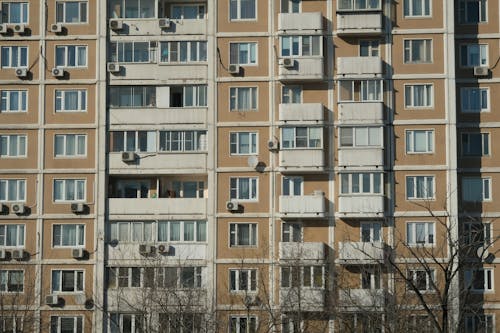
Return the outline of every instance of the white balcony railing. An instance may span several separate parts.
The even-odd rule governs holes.
[[[385,289],[341,289],[339,292],[339,305],[343,307],[361,308],[372,307],[381,307],[385,305],[386,293]]]
[[[365,78],[378,77],[382,75],[383,69],[382,62],[380,57],[338,57],[337,60],[337,76],[341,76],[347,78],[358,78],[356,77]]]
[[[109,215],[165,215],[188,216],[206,216],[207,212],[205,198],[109,198]]]
[[[338,209],[336,215],[343,217],[382,217],[384,214],[384,197],[382,194],[364,195],[347,195],[343,194],[338,196]]]
[[[308,172],[319,171],[323,170],[325,166],[324,153],[323,149],[288,149],[286,150],[280,150],[279,155],[279,167],[282,172],[290,171],[299,172]]]
[[[322,56],[317,57],[302,57],[292,58],[293,66],[286,66],[282,64],[279,65],[279,79],[282,81],[319,81],[324,79],[324,66],[323,64],[324,60]],[[284,61],[281,58],[280,62]]]
[[[324,120],[324,111],[323,104],[319,103],[289,103],[285,104],[279,104],[279,121],[284,124],[291,124],[295,123],[299,124],[303,124],[306,122],[311,123],[322,123]]]
[[[287,311],[291,311],[299,309],[305,311],[322,311],[325,307],[325,297],[326,293],[324,289],[318,289],[302,287],[295,288],[280,288],[280,291],[279,295],[280,299],[280,303],[283,309]]]
[[[383,102],[342,102],[338,104],[338,119],[339,123],[344,124],[382,124],[384,121],[384,106]]]
[[[338,259],[341,261],[347,261],[351,263],[356,263],[362,264],[371,262],[375,261],[380,262],[384,260],[385,252],[385,244],[382,242],[340,242],[338,252]]]
[[[322,191],[321,194],[315,195],[289,196],[279,196],[279,205],[280,213],[282,217],[293,218],[311,218],[318,217],[320,218],[325,217],[326,213],[325,204],[325,198]]]
[[[361,35],[382,34],[382,13],[361,13],[363,12],[348,13],[342,12],[344,13],[337,13],[337,34],[346,35]]]
[[[202,172],[206,170],[207,162],[207,156],[206,152],[178,153],[145,153],[147,152],[136,153],[136,158],[134,162],[124,162],[122,159],[122,152],[116,153],[108,153],[110,173],[115,174],[134,173],[144,173],[151,172],[156,173],[162,169],[169,170],[173,169],[180,170],[197,170],[197,172]]]
[[[325,260],[325,244],[321,242],[279,242],[279,258],[282,260]]]
[[[186,65],[182,64],[158,64],[155,62],[151,63],[118,63],[120,67],[119,73],[114,73],[109,76],[111,82],[127,80],[156,80],[161,82],[166,80],[171,81],[176,81],[184,83],[186,80],[199,81],[206,81],[208,77],[208,68],[207,64],[190,64]]]
[[[310,12],[306,13],[280,13],[278,17],[278,30],[283,31],[306,30],[319,31],[323,30],[323,18],[321,12]]]
[[[344,167],[369,166],[384,166],[384,151],[382,147],[374,148],[339,148],[338,153],[338,165]]]
[[[110,108],[109,113],[109,123],[111,127],[115,126],[144,125],[154,124],[158,125],[169,124],[206,124],[207,120],[207,108],[148,108],[136,109]]]

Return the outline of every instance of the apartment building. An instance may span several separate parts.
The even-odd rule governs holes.
[[[498,0],[271,0],[178,1],[174,0],[66,0],[42,1],[1,1],[0,44],[0,207],[0,328],[8,332],[344,332],[433,331],[450,323],[449,331],[496,332],[498,301],[495,274],[497,240],[495,179],[499,172],[494,143],[499,126],[494,106],[500,30]]]

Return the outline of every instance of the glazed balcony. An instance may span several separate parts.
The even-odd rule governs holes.
[[[147,36],[180,35],[204,35],[207,31],[207,19],[168,19],[166,22],[164,18],[114,18],[110,20],[119,21],[122,27],[121,29],[110,29],[110,38],[112,39],[116,36]]]

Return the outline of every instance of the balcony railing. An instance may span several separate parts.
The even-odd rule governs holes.
[[[344,167],[371,166],[384,167],[384,151],[382,147],[375,147],[373,148],[339,148],[338,153],[338,165]]]
[[[338,105],[338,120],[340,124],[382,124],[384,121],[384,106],[383,102],[340,102]]]
[[[279,71],[278,75],[280,81],[320,81],[324,79],[324,58],[321,56],[317,56],[313,57],[302,57],[290,58],[289,63],[285,65],[285,58],[280,59]]]
[[[115,125],[146,125],[155,124],[160,125],[165,124],[206,124],[207,118],[207,107],[193,108],[136,108],[132,109],[120,108],[114,108],[110,107],[109,112],[109,123],[111,127]]]
[[[383,289],[341,289],[339,292],[339,304],[343,307],[352,308],[359,311],[359,308],[375,308],[384,307],[386,300],[386,291]]]
[[[288,124],[323,123],[324,119],[324,111],[323,104],[319,103],[289,103],[285,104],[279,104],[279,119],[280,123],[284,124]]]
[[[347,262],[351,264],[355,264],[356,263],[361,264],[377,262],[383,262],[385,255],[385,244],[382,242],[340,242],[338,252],[338,259],[343,262]]]
[[[340,217],[350,217],[354,218],[359,217],[380,217],[384,216],[384,195],[380,194],[364,195],[347,195],[343,194],[338,197],[338,209],[336,215]]]
[[[279,258],[282,260],[325,260],[325,244],[321,242],[279,242]]]
[[[279,196],[279,205],[280,213],[283,218],[322,218],[326,216],[325,201],[324,193],[320,191],[317,195],[286,196]]]
[[[121,22],[122,28],[120,29],[110,30],[110,37],[112,38],[118,35],[141,36],[176,35],[199,35],[207,33],[207,19],[180,19],[150,18],[117,18],[111,20],[116,20]]]
[[[379,77],[383,74],[383,69],[382,62],[380,57],[338,57],[337,60],[337,76],[345,78],[366,78]]]
[[[156,173],[162,169],[169,170],[173,169],[187,171],[185,170],[190,170],[199,172],[205,170],[207,165],[207,153],[202,151],[203,152],[194,152],[176,153],[166,152],[157,153],[153,152],[149,153],[145,152],[135,153],[135,160],[131,162],[124,161],[122,152],[112,153],[108,153],[109,163],[109,170],[111,174],[136,173],[143,173],[149,170],[154,173]]]
[[[292,149],[280,150],[279,155],[279,167],[281,172],[306,172],[323,171],[325,166],[324,153],[323,149],[318,149]]]
[[[337,13],[337,34],[342,35],[374,35],[381,34],[383,30],[382,27],[382,13],[361,13],[363,12],[347,13],[343,12],[341,13]]]
[[[207,260],[207,243],[178,243],[172,242],[168,243],[160,242],[162,243],[148,244],[156,248],[155,254],[158,254],[158,248],[160,244],[168,247],[168,254],[162,256],[162,258],[169,259],[184,260]],[[108,253],[108,260],[140,260],[146,257],[139,252],[139,244],[143,244],[138,242],[130,243],[124,243],[118,242],[117,244],[109,245],[107,249]]]
[[[325,307],[325,297],[326,293],[325,289],[318,289],[303,287],[297,287],[295,288],[280,288],[280,292],[279,294],[280,300],[280,304],[285,311],[292,311],[296,310],[309,311],[315,311],[313,312],[323,311]]]
[[[278,31],[287,31],[288,34],[291,31],[298,30],[302,31],[306,30],[319,31],[323,30],[322,13],[320,12],[310,12],[306,13],[280,13],[278,17]]]
[[[109,198],[109,215],[168,215],[201,217],[206,216],[207,212],[205,198]]]

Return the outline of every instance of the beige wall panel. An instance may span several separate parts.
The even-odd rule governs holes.
[[[247,264],[240,262],[241,263],[227,264],[218,264],[216,269],[217,271],[217,304],[220,305],[224,304],[227,305],[243,305],[244,298],[248,294],[243,291],[231,292],[230,290],[229,269],[257,269],[257,289],[256,293],[252,292],[252,294],[258,294],[261,299],[265,302],[270,298],[268,281],[269,273],[269,266],[262,264]]]
[[[71,251],[72,247],[61,247],[53,248],[53,224],[85,224],[85,249],[89,255],[89,259],[93,259],[94,247],[94,220],[82,219],[78,220],[45,220],[43,224],[43,259],[55,259],[53,260],[65,259],[72,263],[76,264],[80,263],[85,264],[85,260],[80,261],[72,258]]]
[[[269,5],[268,0],[256,0],[256,19],[248,20],[230,20],[229,9],[229,1],[222,1],[217,3],[217,32],[268,32],[268,7]]]
[[[448,253],[446,245],[446,234],[447,229],[446,224],[448,222],[446,217],[406,217],[404,218],[396,218],[395,221],[394,240],[395,256],[403,258],[418,258],[416,257],[442,258],[446,257]],[[411,222],[433,222],[435,227],[435,246],[407,246],[407,224]]]
[[[93,269],[92,265],[44,265],[42,269],[42,273],[44,278],[42,278],[42,287],[43,293],[50,294],[52,289],[51,285],[52,281],[52,270],[84,270],[84,293],[86,299],[90,298],[94,298],[93,287]],[[77,295],[81,295],[81,292],[57,292],[60,298],[64,299],[65,305],[78,305],[77,300]]]
[[[250,122],[257,121],[269,121],[269,86],[267,82],[234,82],[232,83],[219,83],[218,88],[218,121],[223,122],[242,122],[246,121]],[[257,87],[257,102],[258,106],[256,111],[230,111],[230,87]]]
[[[418,35],[393,35],[393,69],[395,74],[407,74],[418,73],[422,74],[433,73],[444,73],[444,46],[442,34],[420,34]],[[410,40],[413,39],[432,39],[432,63],[416,63],[404,64],[404,40]]]
[[[314,191],[319,190],[323,191],[325,193],[325,197],[328,198],[328,177],[322,174],[302,174],[303,182],[303,195],[312,195]],[[277,198],[282,194],[282,183],[283,175],[278,175],[277,182],[276,192]],[[289,175],[292,177],[296,177],[299,175]]]
[[[395,19],[393,23],[393,28],[404,29],[422,29],[424,26],[426,29],[437,28],[441,28],[444,26],[443,1],[431,1],[431,17],[424,17],[408,18],[404,17],[403,1],[401,1],[396,3],[393,9],[395,12]]]
[[[26,90],[28,95],[27,100],[27,112],[16,112],[12,113],[6,112],[0,112],[0,124],[15,124],[28,123],[30,124],[38,122],[39,107],[38,96],[39,92],[38,90],[38,86],[32,85],[26,85],[22,86],[16,85],[0,85],[0,91],[5,90]]]
[[[396,154],[394,163],[400,165],[428,165],[435,164],[442,165],[446,164],[446,145],[441,143],[446,142],[446,129],[444,125],[402,125],[400,126],[394,126],[395,142],[394,148]],[[434,153],[406,153],[406,132],[409,130],[434,130]]]
[[[269,151],[267,147],[267,143],[269,139],[268,128],[258,127],[234,127],[230,128],[224,127],[222,128],[218,128],[218,167],[248,167],[248,158],[252,156],[257,157],[259,162],[263,163],[267,166],[269,166]],[[238,132],[257,132],[257,154],[245,155],[230,155],[230,133],[236,133]]]
[[[50,169],[55,168],[93,168],[95,165],[95,158],[96,154],[95,147],[95,134],[93,130],[81,130],[47,130],[45,134],[45,167]],[[55,157],[55,134],[87,134],[86,146],[87,152],[86,157],[81,158],[79,157]]]
[[[26,151],[27,157],[4,157],[0,158],[0,164],[2,168],[9,169],[26,169],[30,168],[32,169],[37,168],[38,146],[38,139],[36,130],[0,130],[0,135],[26,135],[27,137]]]
[[[46,99],[45,118],[47,123],[52,124],[83,124],[88,123],[92,124],[95,122],[96,114],[96,105],[95,101],[96,97],[95,86],[91,85],[48,85],[46,91]],[[64,89],[73,90],[85,89],[87,93],[87,112],[55,112],[55,91]]]
[[[75,311],[71,310],[71,311],[65,310],[67,311],[63,311],[56,309],[52,311],[41,311],[41,325],[42,331],[50,332],[50,324],[51,316],[81,316],[83,320],[83,333],[88,333],[92,332],[93,315],[93,311]],[[69,297],[64,297],[67,298]]]
[[[498,32],[499,22],[499,18],[498,14],[499,10],[499,5],[497,1],[487,1],[487,22],[476,24],[455,24],[455,34],[475,34],[496,33]],[[459,17],[456,13],[456,22],[459,22]]]
[[[242,260],[245,258],[267,258],[269,255],[269,220],[260,218],[246,218],[237,217],[233,218],[219,218],[217,224],[217,240],[218,238],[217,255],[217,259],[226,258],[232,258]],[[257,223],[257,247],[245,246],[230,247],[229,240],[230,234],[229,223]]]
[[[29,35],[33,36],[38,35],[41,33],[39,28],[40,24],[41,15],[40,10],[41,12],[41,7],[43,3],[39,1],[29,1],[29,5],[28,14],[29,12],[27,28],[31,29],[30,30],[30,34]]]
[[[334,47],[335,57],[356,57],[360,55],[359,40],[379,40],[379,53],[381,58],[384,59],[385,57],[385,44],[381,38],[377,36],[373,36],[371,37],[365,37],[361,38],[347,37],[343,38],[337,37],[334,38]],[[337,66],[335,62],[335,67]]]
[[[470,79],[473,75],[473,67],[462,67],[461,60],[461,46],[467,44],[488,44],[488,62],[487,67],[489,67],[489,72],[490,77],[496,77],[500,76],[500,69],[497,65],[498,55],[498,50],[500,46],[500,39],[489,39],[483,38],[481,39],[456,39],[455,47],[456,75],[457,79],[461,78],[465,78]],[[498,26],[497,29],[498,32]]]
[[[500,182],[500,175],[497,173],[468,173],[462,172],[458,174],[459,197],[458,195],[460,205],[458,209],[465,213],[472,213],[470,212],[486,214],[499,211],[500,195],[500,188],[498,185]],[[462,191],[462,179],[471,177],[476,178],[490,178],[491,186],[490,200],[486,200],[482,202],[467,202],[462,200],[463,196]]]
[[[28,82],[31,80],[39,80],[39,64],[44,61],[40,54],[40,47],[38,41],[30,40],[15,41],[13,40],[6,40],[0,37],[0,43],[2,47],[9,46],[28,46],[28,57],[27,66],[29,73],[26,78],[18,78],[15,74],[15,68],[5,68],[0,71],[0,80],[18,80],[20,84],[25,81]]]
[[[229,48],[230,43],[253,42],[257,42],[257,55],[256,64],[246,65],[241,65],[242,68],[240,74],[235,77],[264,76],[269,75],[268,57],[275,56],[273,50],[269,50],[267,37],[240,37],[224,38],[218,38],[218,44],[217,46],[219,50],[218,56],[220,55],[218,66],[218,77],[234,77],[226,71],[229,65]],[[255,32],[255,29],[250,30]]]
[[[87,7],[87,23],[63,23],[63,27],[65,28],[67,33],[61,35],[87,35],[96,34],[97,21],[96,12],[98,1],[96,0],[88,0]],[[47,20],[48,24],[52,24],[56,23],[56,9],[55,2],[49,2],[48,5],[47,16]],[[58,36],[58,35],[49,31],[46,33],[50,36],[51,35]]]
[[[50,214],[72,214],[71,209],[71,201],[63,202],[54,202],[53,183],[54,179],[86,179],[86,197],[84,202],[89,208],[89,213],[92,214],[94,213],[94,188],[95,176],[92,174],[48,174],[44,175],[44,196],[45,200],[44,205],[44,212]],[[79,217],[76,214],[75,217]]]
[[[467,168],[496,167],[500,165],[500,145],[496,143],[499,142],[500,134],[500,128],[484,128],[472,127],[470,128],[461,128],[457,131],[458,133],[457,139],[458,151],[458,159],[459,167]],[[462,152],[463,151],[462,140],[462,133],[485,133],[489,134],[489,154],[482,156],[464,156]]]
[[[48,79],[54,79],[51,74],[51,69],[55,67],[55,56],[56,46],[66,45],[87,46],[87,67],[65,68],[65,77],[59,81],[62,83],[69,83],[73,79],[94,79],[96,76],[96,63],[97,59],[96,54],[96,40],[82,40],[77,40],[64,41],[62,40],[54,41],[47,41],[46,49],[47,69],[45,74]]]
[[[395,95],[395,103],[394,120],[409,120],[438,119],[445,119],[445,104],[446,98],[444,84],[444,80],[428,79],[422,80],[393,80]],[[405,108],[405,86],[414,84],[433,84],[433,90],[434,94],[433,99],[433,106],[429,108]]]
[[[448,189],[446,183],[446,172],[435,170],[429,170],[427,171],[396,171],[394,179],[396,185],[395,196],[395,210],[400,212],[409,211],[441,211],[445,210],[445,206],[447,198],[445,193]],[[415,200],[406,200],[406,176],[434,176],[435,195],[435,199]]]
[[[261,212],[269,212],[269,174],[253,172],[254,173],[219,173],[218,178],[218,196],[217,200],[218,204],[217,211],[222,212],[227,212],[225,204],[230,199],[230,178],[235,177],[258,177],[257,201],[252,201],[238,200],[243,210],[244,213]],[[234,213],[236,217],[240,213]]]
[[[36,210],[37,201],[36,200],[36,187],[37,183],[36,179],[36,175],[32,174],[1,174],[0,179],[22,179],[26,180],[26,200],[24,204],[33,210]]]
[[[383,221],[384,220],[375,220],[377,219],[370,220],[348,219],[338,219],[336,223],[335,234],[335,243],[342,242],[361,242],[361,222],[378,222],[382,224],[382,241],[387,242],[388,238],[387,236],[388,230]]]
[[[340,289],[360,289],[362,286],[362,278],[361,276],[362,272],[366,271],[372,267],[368,265],[366,266],[360,265],[358,266],[341,265],[337,266],[338,271],[337,277],[337,283]],[[382,272],[381,284],[386,287],[388,280],[388,276]]]

